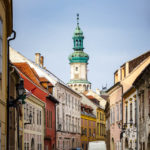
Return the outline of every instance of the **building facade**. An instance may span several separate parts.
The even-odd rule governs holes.
[[[149,64],[137,78],[134,82],[133,85],[136,89],[137,97],[137,131],[137,148],[140,150],[149,150],[150,148],[150,64]]]
[[[137,108],[136,103],[136,92],[135,88],[131,87],[125,94],[124,92],[123,99],[123,111],[124,113],[123,122],[125,130],[124,131],[124,135],[122,141],[123,139],[123,149],[131,149],[136,150],[137,134],[137,123],[136,125],[137,119],[136,121],[137,117],[137,114],[136,114],[137,109],[135,108]]]
[[[110,104],[109,102],[110,108],[110,136],[111,150],[120,150],[122,147],[122,142],[123,144],[122,138],[120,139],[122,131],[119,127],[118,124],[122,124],[122,114],[124,113],[122,107],[122,100],[123,102],[122,95],[129,90],[132,86],[132,84],[137,77],[143,70],[150,62],[150,51],[147,52],[139,56],[134,59],[127,62],[120,67],[114,74],[114,85],[106,91],[108,92],[109,98]]]
[[[36,125],[37,128],[41,128],[40,133],[41,131],[41,135],[44,131],[44,138],[41,137],[43,136],[38,136],[40,137],[40,141],[38,140],[40,142],[39,149],[41,148],[43,149],[44,147],[44,145],[47,150],[51,150],[56,148],[56,104],[59,102],[51,95],[50,90],[51,92],[51,86],[49,86],[50,82],[46,81],[47,86],[45,88],[45,82],[46,78],[44,79],[39,77],[37,72],[32,68],[30,67],[28,63],[24,62],[20,63],[14,63],[20,72],[21,75],[24,80],[24,84],[25,88],[29,91],[41,101],[45,103],[44,114],[44,120],[40,120],[44,122],[45,123],[39,123],[39,121],[38,120],[38,125]],[[39,116],[38,117],[42,115],[42,111],[37,110],[39,111],[35,113]],[[39,131],[39,129],[32,128],[34,133]],[[30,138],[30,140],[35,140],[32,138]],[[31,144],[29,146],[31,149]],[[29,136],[27,135],[26,135],[27,137]],[[32,141],[29,142],[32,143]],[[31,131],[31,128],[30,129]],[[28,143],[27,144],[28,146]]]
[[[93,113],[93,109],[92,107],[85,104],[81,104],[81,145],[83,150],[88,150],[88,146],[89,142],[94,141],[96,141],[96,117]]]
[[[74,52],[69,56],[70,66],[71,74],[71,78],[69,82],[68,81],[68,86],[75,90],[80,91],[78,92],[83,92],[89,89],[91,89],[91,84],[88,80],[87,75],[88,70],[87,69],[88,62],[89,58],[88,54],[87,54],[83,51],[84,49],[83,44],[83,40],[84,38],[82,30],[80,29],[78,19],[79,21],[79,14],[77,14],[77,26],[74,33],[73,37],[73,41],[74,47],[73,46]]]
[[[12,49],[11,50],[11,58],[12,62],[27,62],[31,68],[33,68],[37,73],[39,78],[41,77],[45,77],[53,86],[52,95],[59,101],[59,105],[56,106],[56,132],[56,138],[57,142],[56,147],[58,149],[63,149],[65,148],[66,150],[71,148],[80,147],[81,137],[81,112],[80,108],[81,106],[81,96],[76,92],[70,88],[62,81],[48,70],[44,68],[41,64],[41,56],[40,54],[36,55],[36,63],[33,62],[29,60],[23,56],[19,53]]]
[[[31,95],[24,101],[26,101],[26,105],[25,103],[23,111],[24,117],[24,133],[23,137],[24,141],[23,146],[24,144],[24,150],[29,150],[29,149],[33,150],[35,149],[40,150],[44,150],[44,117],[45,103],[33,95]]]
[[[58,89],[54,91],[54,96],[58,99],[59,103],[58,107],[57,105],[57,110],[56,115],[57,115],[56,120],[56,124],[57,134],[56,132],[57,140],[57,149],[62,150],[64,149],[67,150],[74,148],[80,147],[81,145],[81,109],[80,111],[81,103],[81,96],[75,92],[71,89],[64,85],[60,83],[55,84],[55,88]]]
[[[7,102],[7,38],[11,35],[12,31],[12,22],[13,24],[12,15],[12,1],[10,0],[1,0],[0,3],[0,110],[5,113],[0,113],[0,147],[2,150],[6,149],[6,145],[7,141],[6,142],[7,136],[6,138],[7,132],[7,106],[6,108]]]

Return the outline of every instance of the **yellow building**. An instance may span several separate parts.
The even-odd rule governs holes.
[[[11,35],[12,31],[12,0],[0,0],[0,149],[2,150],[6,149],[6,139],[7,129],[6,131],[7,123],[7,114],[6,110],[7,92],[7,38]]]
[[[105,140],[106,130],[106,122],[105,115],[105,111],[106,101],[107,103],[106,99],[103,98],[103,97],[91,90],[85,92],[84,93],[87,97],[89,99],[96,105],[96,140]]]
[[[83,150],[87,150],[88,148],[88,143],[91,141],[96,141],[96,117],[93,113],[93,111],[92,107],[88,106],[84,104],[82,104],[81,107],[81,145],[83,149]]]
[[[99,107],[97,109],[96,124],[96,140],[105,140],[106,130],[105,132],[106,128],[105,130],[106,127],[105,124],[106,126],[105,114],[104,109],[103,109]]]

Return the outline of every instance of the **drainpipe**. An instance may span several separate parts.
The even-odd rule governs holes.
[[[121,133],[123,130],[123,86],[120,82],[119,86],[121,87],[121,96],[122,108],[122,124]],[[122,140],[122,150],[123,150],[123,138]]]
[[[12,34],[13,32],[13,37],[8,39],[7,42],[7,150],[9,150],[9,106],[10,92],[9,87],[10,89],[9,85],[10,87],[9,83],[9,78],[10,80],[9,76],[10,78],[9,73],[10,72],[9,69],[10,62],[9,59],[9,51],[10,41],[14,40],[16,37],[16,33],[13,29]]]
[[[137,107],[136,112],[136,116],[137,116],[136,120],[136,124],[137,128],[136,126],[137,130],[136,128],[137,133],[136,137],[137,135],[136,144],[136,149],[139,150],[139,118],[138,120],[139,112],[139,99],[138,94],[139,92],[137,88],[136,93],[136,109]]]
[[[55,104],[55,150],[56,150],[56,143],[57,145],[56,140],[57,140],[56,137],[56,116],[57,118],[56,113],[56,108],[57,104]]]

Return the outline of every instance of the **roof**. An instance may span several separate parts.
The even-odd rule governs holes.
[[[146,76],[150,77],[150,64],[148,64],[146,68],[142,71],[133,83],[133,87],[134,85],[136,87],[142,83],[144,83],[143,81],[144,79],[144,75],[148,75]],[[142,82],[141,81],[142,79]]]
[[[13,63],[18,69],[32,81],[37,85],[40,87],[42,86],[40,84],[39,81],[35,75],[35,74],[31,68],[28,63],[24,62],[20,63]]]
[[[150,56],[150,50],[145,53],[137,57],[130,61],[129,62],[129,73],[135,68],[144,60]]]
[[[107,95],[100,95],[103,99],[108,100],[109,96]]]
[[[121,84],[119,83],[121,82],[118,82],[112,86],[106,91],[107,93],[115,87]]]

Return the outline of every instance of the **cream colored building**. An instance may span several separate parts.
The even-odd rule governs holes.
[[[1,110],[0,115],[0,149],[4,150],[6,149],[6,145],[7,141],[6,142],[7,136],[6,138],[7,132],[7,107],[6,109],[7,101],[7,38],[11,35],[12,31],[12,0],[1,0],[0,3],[0,112]]]
[[[23,143],[24,150],[30,150],[28,149],[35,150],[44,150],[44,133],[45,111],[44,113],[45,107],[45,103],[33,95],[32,95],[25,99],[26,103],[23,108],[23,113],[24,125]],[[32,116],[31,123],[29,116],[31,115]]]
[[[110,136],[111,150],[121,150],[122,146],[121,142],[120,141],[120,137],[121,129],[119,129],[118,124],[119,122],[122,123],[122,94],[126,92],[130,87],[131,89],[132,84],[137,77],[150,62],[150,51],[149,51],[145,53],[136,58],[125,63],[114,73],[114,85],[110,88],[107,90],[108,96],[109,94],[110,106]],[[119,112],[119,121],[117,117],[117,116]],[[115,110],[120,109],[117,111]],[[119,108],[118,106],[119,104]]]

